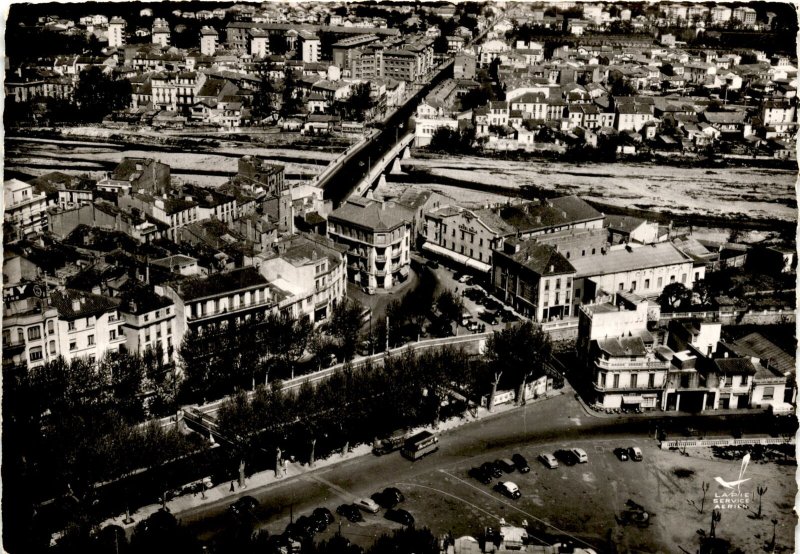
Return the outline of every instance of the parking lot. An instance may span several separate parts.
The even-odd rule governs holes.
[[[599,552],[677,552],[682,548],[694,553],[699,545],[699,530],[708,534],[712,501],[724,491],[713,479],[720,474],[729,480],[739,472],[739,463],[713,459],[704,451],[695,456],[685,456],[678,452],[660,450],[648,439],[604,439],[598,440],[530,445],[513,451],[474,457],[392,484],[404,492],[405,500],[398,506],[413,514],[417,525],[430,527],[435,534],[478,535],[485,526],[496,526],[501,518],[510,524],[526,526],[534,540],[552,541],[554,537],[569,537],[578,544],[589,544]],[[792,482],[794,467],[771,464],[750,465],[747,486],[752,498],[758,485],[768,486],[763,501],[764,519],[755,519],[756,502],[752,500],[749,509],[725,510],[717,527],[717,536],[727,539],[747,553],[758,551],[772,538],[772,518],[778,519],[776,552],[792,552],[795,519],[792,513],[794,488],[784,485]],[[354,543],[368,547],[377,536],[401,526],[384,518],[384,509],[375,514],[363,513],[364,522],[352,523],[341,517],[324,532],[317,535],[318,540],[328,538],[339,530]],[[529,473],[510,472],[485,485],[469,475],[469,469],[501,457],[508,457],[517,452],[523,454],[531,468]],[[558,468],[550,469],[537,459],[538,454],[579,446],[588,454],[588,462],[569,466],[560,462]],[[649,521],[640,527],[634,520],[622,521],[629,500],[648,511]],[[613,451],[618,446],[639,446],[643,453],[643,461],[620,461]],[[493,486],[502,481],[513,481],[523,495],[515,500],[496,492]],[[710,483],[703,514],[699,511],[702,494],[701,482]],[[278,533],[289,520],[270,523],[269,530]],[[327,507],[334,511],[346,496],[338,495]]]

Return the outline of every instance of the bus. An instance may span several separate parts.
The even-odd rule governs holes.
[[[407,438],[401,450],[401,454],[410,460],[415,461],[425,456],[438,450],[438,437],[427,431],[423,431]]]

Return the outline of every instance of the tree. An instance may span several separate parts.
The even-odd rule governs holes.
[[[758,494],[759,499],[758,510],[756,516],[757,520],[762,518],[762,502],[763,496],[767,490],[767,486],[759,485],[756,490]]]
[[[343,109],[345,115],[347,119],[358,121],[363,121],[369,117],[374,104],[371,94],[371,85],[368,81],[355,84],[352,88],[350,93],[344,102]]]
[[[545,365],[552,353],[552,346],[549,336],[531,322],[527,321],[518,326],[494,332],[487,342],[485,352],[491,367],[497,372],[503,372],[516,383],[517,388],[516,401],[519,405],[525,403],[524,390],[531,378],[545,375]]]
[[[464,309],[464,307],[462,299],[449,290],[445,290],[436,298],[436,307],[442,315],[450,321],[456,321],[460,319]]]
[[[717,292],[713,288],[710,282],[705,279],[702,279],[694,283],[692,290],[692,295],[698,297],[698,303],[702,306],[710,304]]]
[[[75,89],[73,98],[79,109],[81,116],[84,120],[98,122],[113,111],[121,110],[130,106],[131,102],[132,88],[129,80],[110,77],[102,72],[99,66],[91,66],[81,72]]]
[[[300,109],[301,104],[300,100],[296,95],[296,78],[294,72],[291,67],[287,66],[284,71],[283,87],[281,92],[282,102],[280,112],[282,117],[287,117],[297,113]]]
[[[259,78],[259,82],[256,89],[253,94],[253,101],[252,105],[253,111],[253,117],[257,120],[262,120],[271,116],[275,110],[273,99],[273,95],[275,92],[273,83],[270,76],[273,66],[271,62],[267,61],[260,65],[258,73]]]
[[[297,320],[287,315],[272,312],[265,321],[266,336],[268,337],[269,350],[274,362],[278,362],[278,367],[285,371],[289,371],[293,374],[295,364],[302,355],[309,344],[313,331],[313,324],[306,315]]]
[[[434,39],[433,46],[434,52],[440,54],[445,54],[448,52],[449,46],[448,42],[447,37],[443,35],[440,35]]]
[[[332,311],[330,320],[327,327],[332,336],[336,339],[336,344],[342,359],[348,361],[352,359],[355,353],[358,342],[360,328],[362,323],[361,318],[363,307],[357,301],[349,299],[344,299],[336,304]]]
[[[681,283],[674,282],[668,284],[663,290],[658,299],[661,306],[665,311],[673,311],[679,307],[685,307],[691,303],[691,290]]]

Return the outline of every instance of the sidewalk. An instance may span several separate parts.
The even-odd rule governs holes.
[[[343,455],[335,453],[324,459],[317,460],[313,467],[299,463],[287,463],[284,472],[277,477],[272,469],[254,474],[247,478],[243,488],[239,488],[238,483],[234,482],[234,492],[230,491],[231,481],[219,484],[201,494],[186,494],[170,500],[166,503],[168,510],[180,520],[180,513],[202,506],[225,500],[231,503],[240,497],[274,484],[293,481],[301,476],[319,469],[367,455],[371,455],[372,445],[360,445]],[[475,416],[468,412],[466,416],[457,417],[441,422],[438,428],[422,427],[409,430],[409,435],[425,429],[443,433],[469,423],[499,415],[518,408],[513,402],[495,406],[492,413],[480,406]],[[136,524],[161,509],[161,504],[153,504],[143,507],[130,514],[133,519],[131,523],[125,523],[125,513],[103,521],[100,526],[117,525],[129,533]],[[563,390],[552,390],[543,396],[528,401],[526,405],[532,405],[563,394]]]

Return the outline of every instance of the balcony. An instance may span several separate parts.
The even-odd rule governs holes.
[[[375,262],[378,263],[385,263],[386,261],[386,256],[384,255],[376,255],[375,258]]]
[[[651,387],[638,385],[634,387],[628,386],[606,386],[600,385],[593,381],[593,386],[595,391],[603,393],[618,392],[634,392],[638,394],[641,393],[649,393],[660,392],[664,390],[663,386],[655,386]]]
[[[670,366],[669,362],[656,360],[625,360],[613,361],[599,358],[594,361],[598,368],[608,370],[640,370],[644,369],[663,370],[668,370]]]

